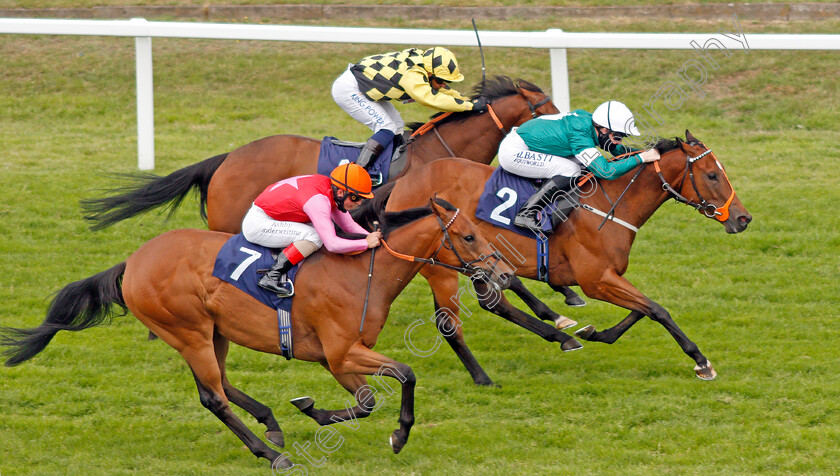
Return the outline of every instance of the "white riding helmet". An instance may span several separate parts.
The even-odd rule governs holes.
[[[611,100],[603,103],[593,112],[592,118],[595,123],[612,131],[619,132],[628,135],[638,136],[641,135],[635,125],[635,119],[632,113],[626,105],[620,102]]]

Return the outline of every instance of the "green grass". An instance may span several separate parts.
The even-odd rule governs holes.
[[[644,319],[614,345],[586,344],[583,350],[569,354],[469,304],[473,315],[463,318],[468,344],[500,388],[476,388],[446,344],[428,359],[412,355],[402,338],[406,328],[417,319],[432,316],[429,288],[418,278],[397,301],[376,350],[411,365],[418,376],[416,425],[402,454],[392,455],[386,441],[396,424],[398,402],[394,395],[356,430],[338,428],[345,441],[335,453],[311,452],[327,460],[321,468],[306,464],[312,474],[834,474],[840,454],[840,384],[837,377],[838,260],[840,135],[836,126],[839,102],[836,52],[753,52],[720,59],[721,70],[709,72],[705,98],[690,97],[678,111],[664,111],[660,134],[673,137],[688,128],[716,151],[754,221],[743,235],[727,236],[720,225],[681,205],[666,203],[637,237],[627,278],[667,310],[714,364],[720,376],[710,383],[694,378],[691,363],[661,326]],[[29,327],[41,323],[50,293],[120,262],[145,241],[171,228],[203,226],[194,203],[187,203],[168,224],[155,214],[95,234],[87,230],[77,202],[114,182],[103,174],[136,169],[136,142],[133,41],[129,39],[0,35],[3,76],[0,82],[0,326]],[[0,474],[270,474],[267,464],[255,460],[234,435],[200,405],[191,375],[179,355],[160,342],[145,342],[145,328],[130,316],[116,319],[111,326],[57,336],[43,354],[16,368],[0,368]],[[337,108],[328,94],[331,82],[347,62],[390,46],[309,44],[155,39],[154,44],[156,169],[161,175],[272,133],[293,133],[363,140],[368,132]],[[286,401],[309,394],[323,407],[340,408],[349,397],[320,366],[286,360],[234,347],[229,358],[230,381],[273,408],[290,445],[314,442],[316,426]],[[569,51],[572,105],[590,109],[611,97],[638,109],[678,69],[690,51]],[[562,21],[489,23],[486,29],[542,29],[558,27],[574,31],[714,31],[727,23]],[[547,51],[487,48],[488,74],[502,73],[550,86]],[[568,309],[543,284],[528,285],[555,310],[602,329],[619,321],[626,312],[592,300],[586,308]],[[767,24],[743,21],[745,32],[837,32],[838,22]],[[478,80],[481,62],[474,48],[457,50],[469,84]],[[407,121],[424,120],[430,112],[417,106],[399,106]],[[404,22],[403,27],[466,28],[454,22]],[[411,336],[431,346],[435,333],[426,325]],[[263,429],[236,410],[258,435]]]

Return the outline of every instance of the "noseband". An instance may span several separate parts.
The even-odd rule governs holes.
[[[686,198],[671,186],[664,177],[659,166],[659,161],[654,161],[654,167],[662,183],[663,189],[670,193],[675,200],[690,206],[702,212],[709,218],[714,218],[722,223],[729,218],[729,207],[735,195],[734,189],[723,167],[712,151],[705,144],[699,143],[708,150],[695,157],[691,157],[686,153],[686,167],[678,188],[681,189],[687,175],[689,178],[695,193],[699,199],[700,203],[695,202]],[[713,204],[705,200],[697,187],[693,171],[693,163],[708,155],[714,159],[724,175],[732,192],[722,207],[717,207]]]

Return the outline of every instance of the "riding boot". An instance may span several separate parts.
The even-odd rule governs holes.
[[[258,283],[260,287],[277,294],[280,298],[290,297],[295,293],[286,287],[286,273],[294,266],[284,252],[280,252],[275,262],[272,266],[263,276]]]
[[[356,164],[364,168],[371,164],[379,155],[384,150],[384,146],[374,139],[370,137],[362,148],[359,156],[356,162]]]
[[[569,178],[561,175],[558,175],[546,181],[538,191],[527,200],[517,213],[513,222],[515,226],[535,230],[541,228],[538,216],[544,207],[556,199],[563,198],[559,195],[562,191],[567,190],[571,183]]]

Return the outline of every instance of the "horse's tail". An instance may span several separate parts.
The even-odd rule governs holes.
[[[118,222],[161,206],[166,206],[170,209],[167,219],[173,215],[176,209],[193,187],[197,187],[200,194],[200,211],[202,218],[206,221],[206,206],[209,183],[213,175],[229,154],[224,153],[183,168],[163,177],[150,173],[137,172],[126,174],[116,174],[129,182],[128,186],[115,188],[107,191],[116,194],[99,198],[86,199],[81,201],[82,208],[86,214],[85,219],[93,223],[90,229],[95,230],[103,229]]]
[[[5,366],[14,366],[32,358],[46,347],[54,336],[61,330],[78,331],[99,325],[108,320],[115,314],[111,304],[116,304],[122,308],[122,316],[126,313],[127,309],[122,293],[122,279],[127,263],[123,262],[107,270],[86,279],[71,283],[58,292],[50,305],[45,319],[40,326],[30,329],[0,328],[0,345],[8,347],[2,354],[7,358]]]

